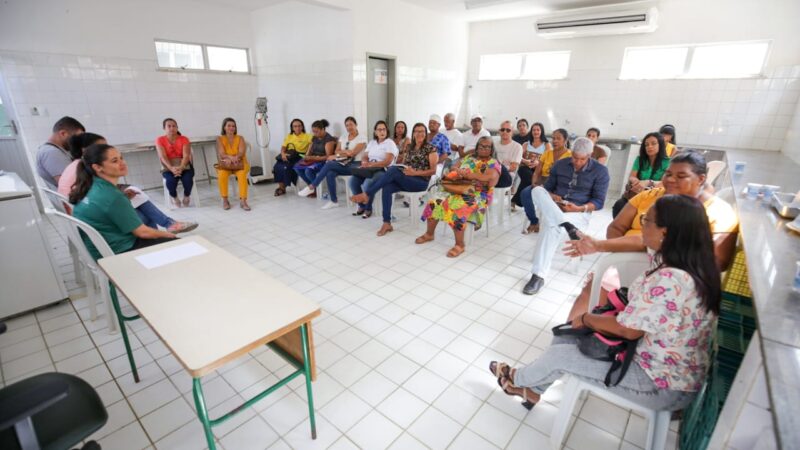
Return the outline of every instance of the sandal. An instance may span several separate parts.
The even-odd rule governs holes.
[[[371,217],[372,215],[372,210],[366,210],[362,215],[362,219],[367,219]]]
[[[459,256],[460,255],[465,251],[464,247],[458,245],[454,245],[447,253],[446,256],[450,258],[454,258]]]
[[[537,404],[528,399],[528,392],[531,390],[527,388],[521,388],[514,385],[511,379],[511,375],[509,366],[503,362],[491,361],[489,367],[490,372],[497,378],[498,384],[500,386],[504,393],[510,396],[517,396],[523,398],[522,406],[529,410],[530,410]],[[512,392],[510,389],[520,389],[521,393]]]
[[[537,233],[541,230],[539,224],[533,224],[526,227],[528,228],[521,233],[525,235],[533,233]]]
[[[222,206],[224,210],[228,210],[231,208],[231,204],[230,203],[227,199],[223,199],[223,203]]]
[[[377,233],[377,236],[383,236],[387,234],[388,233],[393,231],[393,227],[388,223],[384,223],[381,228]]]
[[[351,214],[354,216],[359,216],[364,215],[366,210],[361,208],[360,208],[355,212]]]
[[[285,188],[278,187],[274,192],[274,196],[278,197],[279,196],[284,195],[286,192]]]
[[[434,240],[434,237],[427,234],[427,233],[420,236],[415,239],[415,244],[423,244]]]
[[[245,211],[251,211],[251,209],[247,203],[246,200],[240,200],[240,207]]]

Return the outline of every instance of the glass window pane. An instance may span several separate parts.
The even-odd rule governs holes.
[[[620,79],[665,79],[676,78],[682,75],[684,70],[688,47],[668,47],[666,48],[630,48],[626,49],[623,61],[620,75]]]
[[[479,69],[479,80],[514,80],[519,78],[521,70],[522,54],[495,54],[493,55],[481,55]]]
[[[761,74],[769,46],[768,42],[724,44],[717,45],[699,46],[695,48],[687,76],[691,78],[727,78],[750,77]]]
[[[159,67],[166,68],[199,69],[204,69],[202,49],[200,45],[187,44],[168,42],[162,42],[156,41],[157,58]]]
[[[529,53],[525,55],[525,64],[523,73],[521,78],[527,80],[550,80],[563,79],[567,77],[571,53],[568,51],[563,52],[543,52]]]
[[[247,51],[243,49],[226,48],[207,46],[207,52],[209,65],[209,69],[214,70],[241,72],[248,72],[248,62]]]

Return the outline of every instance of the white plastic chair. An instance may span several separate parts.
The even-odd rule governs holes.
[[[727,166],[725,162],[721,161],[711,161],[707,163],[707,174],[706,183],[713,186],[715,182],[719,176],[720,176]]]
[[[67,198],[58,192],[46,188],[40,187],[40,192],[44,195],[40,195],[46,207],[49,205],[56,210],[64,214],[71,215],[71,206]],[[69,237],[67,241],[69,251],[72,259],[76,283],[80,284],[84,282],[85,276],[82,263],[78,249]],[[87,296],[88,294],[88,284],[87,286]],[[94,315],[91,320],[94,320]]]
[[[172,210],[176,209],[175,205],[173,204],[166,185],[166,180],[161,175],[164,199],[164,204],[168,209]],[[199,196],[197,186],[194,186],[190,198],[190,206],[199,207],[199,202],[198,198]]]
[[[102,256],[113,256],[113,252],[105,241],[94,228],[74,217],[46,207],[45,213],[54,223],[58,223],[67,234],[69,240],[76,249],[81,261],[88,270],[84,271],[84,282],[86,286],[91,317],[91,321],[97,319],[97,310],[96,305],[98,301],[105,302],[107,310],[107,325],[111,333],[118,331],[116,317],[110,298],[108,280],[104,273],[99,267],[88,251],[80,235],[79,229],[89,237]],[[95,239],[92,239],[92,233],[96,234]]]
[[[437,164],[436,171],[430,178],[427,188],[423,191],[414,192],[406,191],[400,191],[396,192],[407,200],[409,204],[409,216],[412,221],[416,221],[418,228],[422,221],[418,219],[421,217],[420,207],[420,203],[424,197],[428,194],[430,188],[434,186],[442,176],[443,168],[443,164]]]
[[[648,422],[648,431],[645,449],[650,450],[659,450],[664,449],[669,428],[671,412],[654,410],[635,403],[610,391],[603,386],[591,383],[572,376],[565,383],[563,398],[551,432],[551,447],[560,450],[574,409],[578,400],[583,392],[591,392],[600,397],[623,408],[635,410],[643,413]],[[650,266],[650,261],[647,253],[643,252],[609,253],[600,258],[594,266],[594,275],[592,283],[588,309],[590,311],[596,306],[599,300],[600,287],[603,275],[607,270],[613,267],[618,271],[621,286],[630,286],[634,279],[644,273]]]

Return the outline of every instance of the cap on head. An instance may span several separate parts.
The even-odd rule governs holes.
[[[482,115],[478,114],[474,114],[473,116],[472,114],[470,121],[476,120],[483,121],[483,119]]]
[[[441,117],[437,114],[433,114],[429,117],[429,121],[434,121],[440,124],[442,123],[442,121]]]

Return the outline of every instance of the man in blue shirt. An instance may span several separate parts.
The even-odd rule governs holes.
[[[584,229],[588,226],[592,211],[602,209],[609,184],[608,168],[592,159],[593,142],[587,138],[582,137],[573,142],[572,157],[557,161],[553,166],[544,187],[535,187],[530,194],[540,219],[540,230],[539,241],[534,251],[532,276],[523,289],[523,294],[532,295],[537,294],[544,284],[544,278],[548,273],[558,246],[568,237],[562,224],[569,223],[580,229]]]
[[[437,149],[439,163],[444,163],[445,159],[447,159],[451,152],[451,145],[447,136],[439,131],[442,121],[439,115],[435,114],[430,116],[428,124],[429,132],[427,139],[430,144]]]

